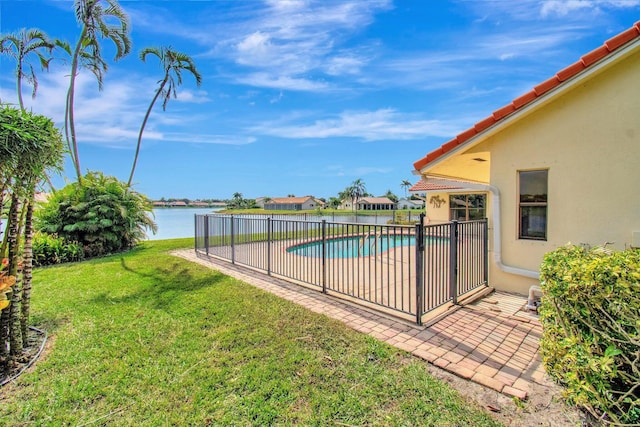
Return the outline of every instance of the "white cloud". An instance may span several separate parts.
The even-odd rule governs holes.
[[[424,138],[430,136],[447,137],[453,135],[460,129],[459,125],[438,120],[427,120],[415,118],[410,115],[399,113],[391,108],[367,112],[343,112],[338,117],[316,120],[311,124],[289,124],[265,123],[250,130],[254,133],[258,133],[285,138],[317,138],[348,137],[364,139],[368,141],[385,140],[404,140]]]
[[[215,135],[192,133],[166,133],[162,135],[162,141],[198,144],[212,144],[235,145],[245,145],[253,143],[257,141],[256,137],[248,136],[224,135]]]
[[[244,84],[257,87],[263,87],[283,90],[304,91],[314,92],[321,91],[328,89],[328,84],[324,82],[319,82],[308,80],[306,79],[280,75],[280,76],[267,73],[255,73],[239,78],[237,82]]]
[[[578,11],[584,10],[597,13],[600,13],[602,8],[621,8],[631,8],[640,5],[640,0],[547,0],[542,2],[540,13],[542,17],[546,17],[555,15],[563,17]]]
[[[179,102],[199,104],[206,103],[211,101],[206,91],[193,91],[186,89],[182,89],[177,91],[176,98],[171,99]]]

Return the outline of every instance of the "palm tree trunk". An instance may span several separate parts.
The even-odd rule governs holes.
[[[13,192],[9,214],[8,234],[9,236],[9,262],[8,275],[16,277],[16,281],[7,297],[11,302],[8,308],[2,311],[2,321],[1,326],[3,334],[3,349],[6,351],[7,346],[10,355],[14,356],[22,352],[22,343],[19,317],[20,315],[21,285],[18,272],[18,251],[19,247],[18,230],[19,202],[19,197]],[[5,319],[5,311],[7,314]]]
[[[21,83],[22,71],[22,64],[20,60],[18,61],[17,74],[17,92],[20,109],[24,112],[25,110],[23,100]]]
[[[24,240],[23,263],[22,277],[23,277],[21,316],[21,325],[22,343],[25,348],[28,344],[28,330],[30,314],[30,302],[32,283],[33,259],[33,197],[34,191],[32,188],[29,198],[25,200],[26,206],[26,212],[24,226]]]
[[[78,58],[81,47],[86,34],[86,28],[84,26],[73,54],[69,86],[66,103],[65,122],[65,133],[67,137],[67,141],[76,172],[79,183],[81,180],[81,173],[78,146],[76,136],[74,116],[74,107],[75,85],[78,67]]]
[[[162,91],[168,79],[168,73],[160,86],[156,92],[154,97],[146,112],[143,122],[140,129],[138,137],[136,150],[132,167],[130,176],[127,185],[129,187],[131,187],[133,178],[135,171],[141,145],[142,136],[147,122],[153,107],[155,103]]]

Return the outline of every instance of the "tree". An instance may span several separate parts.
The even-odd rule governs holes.
[[[405,199],[407,196],[407,191],[412,185],[412,183],[411,182],[407,180],[403,180],[400,186],[404,189],[405,193]]]
[[[75,0],[74,7],[77,21],[81,26],[81,32],[73,52],[69,52],[70,48],[65,46],[72,57],[69,86],[66,99],[65,118],[65,132],[67,143],[79,183],[82,180],[74,115],[75,85],[79,67],[86,68],[94,74],[98,82],[99,89],[102,90],[104,73],[108,70],[108,66],[103,58],[99,39],[109,39],[116,45],[116,54],[114,60],[119,60],[130,52],[131,44],[128,33],[129,19],[116,0]],[[113,20],[117,21],[116,25],[107,22]],[[103,7],[103,3],[107,3],[107,8]]]
[[[132,190],[124,183],[111,176],[106,176],[99,172],[89,172],[83,178],[82,185],[78,182],[72,183],[54,193],[37,213],[37,225],[39,230],[51,234],[56,234],[68,241],[82,243],[86,256],[97,256],[129,249],[146,237],[146,229],[156,233],[157,227],[152,218],[152,202],[145,196]]]
[[[234,208],[238,209],[243,207],[244,201],[242,193],[238,192],[233,193],[233,198],[229,205],[233,208]]]
[[[15,357],[19,356],[27,339],[26,335],[29,318],[32,259],[32,228],[31,224],[33,199],[35,187],[43,178],[47,169],[61,170],[63,161],[64,145],[60,133],[50,119],[10,107],[0,108],[0,212],[4,206],[4,200],[10,199],[8,222],[5,228],[7,244],[0,247],[0,259],[8,258],[7,277],[15,277],[13,288],[6,296],[10,303],[7,309],[3,310],[0,317],[0,355]],[[23,251],[19,249],[24,238]]]
[[[38,81],[33,66],[27,59],[34,55],[38,58],[40,65],[43,70],[48,70],[49,64],[52,58],[42,53],[43,50],[50,55],[55,45],[44,32],[37,29],[22,29],[17,33],[13,33],[5,35],[0,39],[0,52],[11,56],[16,62],[16,86],[19,105],[20,109],[24,111],[24,105],[22,93],[22,80],[26,79],[28,83],[32,86],[32,97],[35,98],[38,86]],[[28,67],[28,72],[25,71],[25,67]]]
[[[386,197],[392,201],[392,202],[397,203],[399,199],[398,198],[390,189],[385,193],[385,197]]]
[[[139,132],[135,154],[130,176],[128,182],[128,186],[131,186],[137,163],[143,134],[148,119],[156,101],[161,95],[163,100],[163,111],[166,111],[166,107],[171,97],[176,97],[176,88],[182,84],[182,71],[187,70],[195,77],[197,86],[201,85],[202,78],[196,67],[192,58],[184,53],[178,52],[169,47],[161,47],[159,48],[146,48],[140,52],[140,59],[145,62],[147,55],[154,55],[159,59],[164,72],[163,78],[158,82],[159,86],[146,112]]]
[[[356,179],[347,190],[349,195],[352,200],[352,208],[355,210],[358,200],[366,194],[366,188],[364,182],[360,179]]]
[[[341,203],[341,199],[338,197],[330,197],[328,202],[328,206],[333,209],[336,209],[340,207]]]

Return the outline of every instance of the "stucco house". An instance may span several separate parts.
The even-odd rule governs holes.
[[[420,209],[424,206],[424,202],[421,200],[416,200],[405,198],[401,198],[397,203],[396,205],[397,209]]]
[[[324,207],[324,202],[311,196],[305,196],[301,197],[272,198],[270,199],[264,197],[262,201],[265,210],[311,210]]]
[[[494,288],[524,294],[539,283],[539,268],[544,254],[568,243],[593,246],[605,244],[617,250],[640,246],[640,77],[640,21],[631,28],[617,35],[509,104],[501,108],[414,163],[415,172],[422,180],[409,190],[426,194],[426,212],[429,222],[488,217],[489,223],[489,281]]]

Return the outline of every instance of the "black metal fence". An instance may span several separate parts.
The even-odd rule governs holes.
[[[199,255],[220,259],[262,271],[269,275],[315,288],[324,293],[334,295],[421,323],[424,315],[447,303],[456,303],[459,297],[488,283],[487,220],[429,225],[386,225],[292,219],[288,216],[269,217],[225,215],[212,214],[195,216],[195,250]]]

